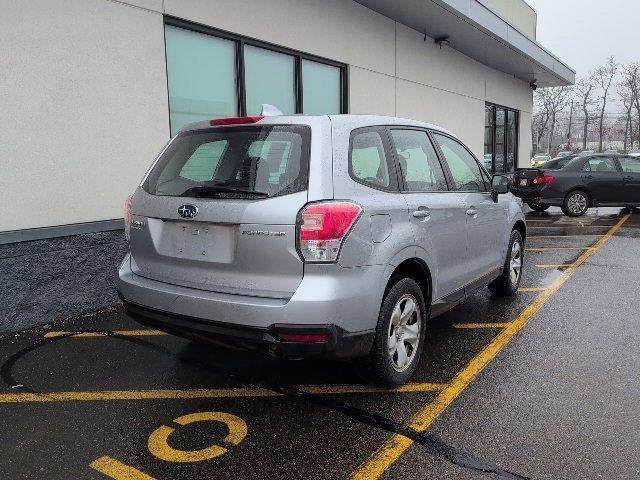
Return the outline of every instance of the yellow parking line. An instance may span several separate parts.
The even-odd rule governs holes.
[[[593,249],[584,251],[576,260],[505,328],[499,332],[493,340],[469,362],[437,396],[433,401],[418,411],[414,416],[409,427],[418,432],[423,432],[433,423],[484,368],[490,361],[494,359],[511,340],[546,303],[553,294],[562,286],[578,267],[584,263],[589,257],[611,237],[631,215],[627,214],[600,239],[596,243]],[[353,472],[350,478],[354,480],[369,480],[378,478],[412,445],[413,441],[402,435],[396,434],[391,437],[371,456]]]
[[[588,250],[594,248],[591,246],[573,246],[569,247],[530,247],[525,249],[526,251],[533,252],[559,251],[568,250]]]
[[[461,329],[499,329],[507,327],[511,323],[507,322],[496,322],[494,323],[486,322],[484,323],[467,323],[453,324],[454,328]]]
[[[577,224],[575,225],[566,225],[560,226],[556,225],[534,226],[527,227],[530,229],[557,229],[580,228],[606,228],[615,227],[615,225],[581,225]]]
[[[47,338],[62,337],[60,336],[70,335],[69,338],[98,337],[102,337],[109,336],[110,333],[114,333],[118,335],[129,336],[154,336],[165,335],[167,334],[158,330],[148,329],[141,329],[139,330],[122,330],[110,332],[107,331],[103,332],[98,331],[94,332],[87,332],[77,333],[73,335],[74,331],[50,331],[45,333],[44,337]]]
[[[603,234],[571,234],[567,235],[543,235],[527,236],[527,239],[532,239],[559,238],[582,237],[601,237],[605,235]]]
[[[240,397],[272,397],[284,395],[276,391],[258,387],[245,388],[194,389],[176,390],[125,390],[103,391],[72,391],[37,393],[24,392],[12,393],[0,393],[0,403],[28,403],[51,402],[82,401],[148,400],[167,399],[231,398]],[[411,383],[395,388],[384,388],[371,385],[351,385],[347,384],[325,385],[300,385],[295,387],[311,394],[342,394],[365,393],[393,393],[436,392],[442,390],[447,385],[439,383]]]
[[[90,463],[90,467],[111,478],[118,480],[154,480],[154,478],[134,468],[124,464],[115,459],[107,456],[103,456]]]
[[[573,264],[567,263],[569,264],[536,264],[535,267],[540,268],[566,268],[571,266]],[[588,252],[592,250],[587,250],[587,252]]]

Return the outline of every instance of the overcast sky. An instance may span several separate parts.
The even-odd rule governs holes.
[[[537,41],[575,70],[578,76],[586,74],[604,62],[607,57],[613,55],[619,63],[627,63],[633,61],[640,61],[640,0],[526,0],[538,13]]]

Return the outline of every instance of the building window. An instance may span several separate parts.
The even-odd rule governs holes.
[[[302,59],[302,76],[304,88],[303,97],[303,113],[308,114],[338,114],[342,112],[340,95],[343,69],[333,66],[309,60]]]
[[[257,47],[246,45],[244,49],[246,104],[246,114],[259,114],[263,103],[275,105],[285,114],[296,114],[295,101],[295,65],[293,56],[280,53]]]
[[[234,116],[237,110],[237,98],[235,62],[235,44],[230,41],[171,26],[167,26],[165,31],[170,120],[173,135],[185,124],[217,117]]]
[[[517,164],[518,150],[518,142],[519,114],[517,111],[495,105],[487,104],[485,108],[484,160],[483,162],[486,169],[492,173],[512,173]]]
[[[181,20],[167,17],[165,21],[165,36],[171,135],[177,133],[185,124],[213,118],[260,113],[262,104],[266,103],[274,105],[284,113],[329,114],[348,113],[346,66],[339,63],[195,24]]]

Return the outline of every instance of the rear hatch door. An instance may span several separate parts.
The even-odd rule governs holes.
[[[289,299],[303,277],[303,264],[296,250],[295,227],[297,214],[307,201],[311,127],[295,125],[261,125],[256,124],[199,129],[179,134],[160,157],[133,198],[130,243],[133,271],[138,275],[167,283],[216,292]]]

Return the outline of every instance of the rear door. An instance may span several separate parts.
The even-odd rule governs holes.
[[[310,126],[282,125],[241,125],[184,132],[174,139],[152,169],[133,199],[130,248],[134,273],[155,280],[200,289],[226,293],[283,298],[289,298],[302,280],[303,265],[296,251],[295,226],[297,213],[307,200],[311,131]]]
[[[624,182],[623,201],[631,205],[636,205],[640,204],[640,158],[636,157],[619,157],[619,161],[622,169],[623,178]]]
[[[454,138],[439,132],[431,132],[439,148],[447,166],[452,180],[452,188],[459,197],[463,205],[466,218],[466,229],[467,259],[463,274],[466,286],[472,284],[493,273],[503,265],[505,257],[506,228],[506,215],[505,208],[501,203],[494,201],[491,195],[487,179],[482,172],[479,163],[464,145]]]
[[[583,165],[581,176],[583,182],[598,204],[617,204],[623,201],[625,186],[623,176],[616,163],[614,157],[610,156],[597,156],[588,158]]]
[[[456,194],[449,192],[446,175],[426,130],[393,127],[390,131],[393,148],[398,161],[401,187],[408,207],[410,220],[413,225],[418,244],[432,255],[437,271],[432,273],[435,280],[434,299],[441,299],[455,295],[448,301],[454,301],[464,295],[463,286],[467,258],[466,243],[466,224],[464,204]]]

